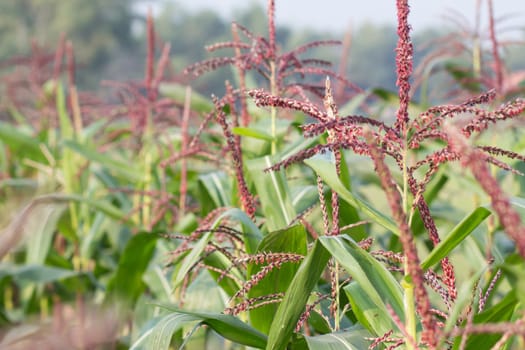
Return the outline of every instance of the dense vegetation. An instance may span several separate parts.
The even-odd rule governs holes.
[[[0,254],[0,348],[100,349],[250,349],[519,349],[525,347],[523,308],[525,269],[525,201],[523,116],[525,109],[523,72],[510,65],[507,42],[499,40],[489,0],[488,27],[436,35],[415,64],[416,47],[431,40],[412,41],[408,1],[397,0],[397,29],[392,43],[372,27],[363,27],[351,42],[313,37],[313,41],[300,42],[289,30],[274,26],[275,1],[269,0],[264,16],[256,12],[253,19],[227,25],[210,13],[198,14],[196,22],[167,8],[158,19],[137,20],[129,1],[101,2],[51,2],[53,12],[83,3],[82,20],[71,21],[67,37],[61,35],[62,24],[48,27],[57,44],[53,53],[34,42],[30,53],[3,61],[0,137]],[[9,30],[9,13],[23,12],[37,34],[44,35],[34,18],[49,20],[39,1],[3,2],[8,9],[2,30]],[[102,66],[104,95],[87,90]],[[136,68],[133,54],[143,42],[145,68]],[[17,50],[9,40],[0,49],[2,56]],[[194,51],[193,43],[207,39],[207,51]],[[82,46],[74,40],[99,40],[104,43]],[[143,37],[133,32],[133,23],[143,23]],[[97,27],[87,25],[98,17],[105,19]],[[161,41],[168,32],[175,33],[170,41]],[[214,92],[211,99],[195,90]],[[371,60],[377,55],[391,66]],[[106,79],[114,68],[118,79]],[[348,73],[357,68],[364,76]],[[392,70],[384,76],[379,68]]]

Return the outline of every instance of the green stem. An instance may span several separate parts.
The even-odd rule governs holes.
[[[417,336],[416,329],[416,312],[415,308],[414,287],[413,283],[409,275],[405,275],[405,277],[402,281],[401,284],[404,290],[404,296],[405,322],[405,326],[408,336],[412,338],[412,339],[405,342],[407,350],[415,349],[416,337]],[[405,271],[407,271],[406,261],[405,263]]]
[[[142,150],[144,158],[144,166],[143,189],[144,193],[142,195],[142,224],[147,227],[151,224],[150,219],[151,215],[151,211],[152,199],[150,194],[148,193],[151,187],[152,177],[152,162],[153,164],[152,155],[153,149],[152,144],[153,138],[152,115],[151,110],[148,110],[147,121],[146,127],[143,139],[143,148]]]
[[[408,336],[412,338],[413,341],[407,340],[406,345],[408,350],[415,349],[416,340],[417,335],[416,330],[416,316],[414,292],[414,285],[411,276],[409,275],[406,255],[404,267],[405,275],[401,284],[404,290],[405,325]],[[408,197],[408,192],[409,188],[408,181],[408,133],[406,125],[403,131],[404,144],[403,147],[403,187],[402,200],[403,210],[409,219],[407,223],[410,227],[411,221],[412,213],[409,214]]]
[[[334,265],[335,273],[334,271],[335,279],[335,306],[336,304],[334,315],[335,320],[334,321],[334,325],[335,331],[339,331],[340,329],[340,314],[339,293],[339,265],[337,261],[335,261]]]
[[[403,200],[402,206],[403,210],[405,214],[408,214],[409,210],[408,205],[408,168],[407,164],[408,160],[408,148],[407,144],[406,135],[405,134],[405,138],[403,150],[403,187],[402,202]]]
[[[272,106],[271,109],[271,134],[272,138],[271,149],[271,153],[272,155],[276,153],[276,123],[277,111],[276,107]],[[271,74],[270,77],[270,91],[273,96],[277,96],[277,85],[276,68],[275,61],[271,60],[270,63]]]

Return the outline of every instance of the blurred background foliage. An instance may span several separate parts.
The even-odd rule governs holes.
[[[85,1],[81,0],[62,1],[58,0],[18,0],[14,1],[0,1],[0,37],[10,39],[0,41],[0,62],[17,55],[24,55],[30,51],[32,39],[41,46],[54,50],[62,35],[73,42],[78,68],[78,83],[80,89],[96,90],[101,80],[125,80],[137,79],[143,76],[146,43],[145,26],[147,10],[150,5],[154,6],[154,11],[158,43],[171,42],[172,73],[177,77],[188,64],[210,57],[202,46],[231,38],[231,19],[225,18],[210,10],[189,11],[178,1],[104,0]],[[368,23],[352,28],[352,39],[346,73],[350,80],[363,88],[378,87],[395,90],[395,65],[393,52],[396,40],[395,26]],[[344,39],[345,32],[322,32],[311,29],[296,29],[285,23],[278,23],[277,39],[284,49],[294,48],[300,43],[321,39]],[[432,45],[422,45],[457,28],[457,24],[445,23],[443,27],[414,32],[416,66],[431,49]],[[266,33],[266,16],[265,9],[255,4],[237,11],[234,15],[236,21],[248,27],[255,33]],[[229,70],[219,70],[195,82],[194,88],[207,95],[212,93],[220,94],[224,88],[224,81],[228,76]],[[511,71],[525,68],[525,51],[518,46],[508,46],[504,55]],[[342,47],[318,49],[326,51],[321,54],[338,66],[342,53]],[[516,39],[524,39],[524,32],[519,32]],[[8,70],[9,65],[0,66]],[[316,57],[320,52],[312,52]]]
[[[212,157],[171,164],[165,160],[188,151],[185,135],[195,135],[198,123],[214,106],[194,90],[188,98],[188,119],[196,117],[194,123],[183,122],[187,91],[169,80],[190,80],[181,73],[187,65],[211,57],[202,46],[231,39],[231,20],[210,11],[191,12],[176,2],[128,0],[0,0],[0,80],[22,66],[23,57],[41,58],[30,51],[43,46],[52,57],[64,36],[74,46],[76,82],[80,92],[93,91],[106,101],[114,97],[99,82],[143,80],[148,38],[146,20],[148,5],[155,5],[156,58],[164,41],[171,44],[169,73],[159,99],[149,97],[143,84],[121,84],[117,90],[124,97],[113,115],[113,106],[79,104],[74,85],[59,78],[55,86],[45,73],[40,86],[23,74],[0,86],[0,119],[11,114],[17,127],[0,120],[0,227],[13,222],[4,235],[12,246],[25,233],[27,247],[13,251],[0,268],[0,327],[26,321],[35,314],[43,319],[52,314],[60,325],[76,317],[68,310],[74,302],[77,310],[92,309],[83,296],[92,293],[95,303],[113,304],[116,298],[133,305],[132,326],[118,341],[120,348],[140,343],[153,328],[166,330],[164,313],[151,304],[181,302],[185,276],[199,260],[212,234],[207,231],[197,243],[166,264],[167,252],[174,252],[182,235],[167,240],[154,233],[175,232],[190,236],[202,218],[217,209],[241,205],[229,163],[223,152],[225,140],[217,124],[212,124],[200,138],[199,149],[211,153]],[[399,104],[395,91],[395,57],[396,35],[394,26],[366,23],[352,28],[348,62],[343,73],[349,80],[365,89],[381,88],[372,114],[380,117]],[[448,180],[450,184],[431,209],[444,231],[450,231],[469,211],[488,200],[464,173],[450,171],[450,181],[443,176],[434,187],[437,194]],[[280,216],[270,209],[288,183],[301,211],[309,207],[317,191],[312,173],[296,169],[290,181],[279,178],[274,187],[254,184],[252,188],[268,205],[261,205],[262,216]],[[496,241],[497,257],[509,253],[511,244],[498,234],[492,222],[485,231],[475,232],[455,257],[463,268],[459,280],[471,282],[465,276],[485,264],[485,248]],[[242,137],[248,171],[259,171],[270,149],[268,114],[251,105],[252,129],[236,128]],[[216,282],[206,274],[200,274],[187,288],[186,308],[220,311],[237,287]],[[441,74],[431,79],[443,79],[443,86],[432,98],[458,97],[453,92],[465,77],[469,97],[473,92],[470,71],[469,38],[456,36],[466,48],[460,55],[445,54]],[[278,22],[277,40],[285,51],[311,41],[345,38],[346,33],[296,29]],[[368,198],[373,198],[375,211],[386,212],[386,203],[377,200],[377,181],[358,156],[347,159],[352,166],[352,179],[347,180]],[[453,25],[415,33],[416,65],[437,48],[453,48],[452,41],[436,42],[450,31],[466,29]],[[306,120],[300,112],[281,119],[277,129],[282,154],[311,145],[300,138],[297,126]],[[224,79],[235,79],[228,69],[218,69],[191,83],[203,96],[223,95]],[[266,37],[267,19],[265,8],[253,6],[233,15],[237,22]],[[525,68],[524,46],[504,46],[501,51],[510,72]],[[2,114],[8,96],[1,89],[15,85],[30,88],[19,94],[23,108]],[[333,61],[337,71],[344,53],[340,46],[311,50],[311,56]],[[501,138],[501,146],[523,154],[525,142],[518,128]],[[189,317],[176,315],[184,321],[156,337],[168,346],[175,331],[174,344],[191,330],[180,327]],[[505,172],[496,173],[508,192],[523,197],[524,179],[514,180]],[[111,331],[118,322],[93,309],[93,323]],[[240,210],[233,210],[228,215],[235,216],[243,232],[259,231]],[[376,235],[381,246],[400,248],[396,237],[380,230]],[[355,217],[350,203],[341,209],[341,217]],[[348,111],[357,108],[360,97],[341,106]],[[279,252],[281,242],[268,239],[264,243]],[[207,336],[208,349],[218,349],[213,336]],[[219,258],[204,261],[213,266],[226,266]],[[445,61],[454,59],[457,65],[447,73]],[[315,209],[313,222],[322,225],[320,210]],[[37,198],[16,216],[23,203],[40,194]],[[521,279],[525,270],[520,262],[515,273]],[[425,109],[425,104],[411,106],[416,114]],[[285,203],[286,217],[296,215]],[[30,66],[27,75],[44,71]],[[509,304],[513,308],[519,297],[518,291]],[[25,328],[17,328],[19,338],[25,337]],[[45,328],[44,336],[60,339]],[[512,288],[506,281],[500,293]],[[87,329],[86,335],[101,333]],[[43,123],[32,126],[33,118]],[[309,177],[303,183],[298,174]],[[302,230],[292,234],[307,236]],[[200,343],[192,349],[205,349]],[[87,108],[77,111],[69,106]],[[140,119],[154,122],[140,124]],[[56,126],[47,121],[57,119]],[[263,86],[250,81],[250,86]],[[331,288],[322,282],[324,290]]]

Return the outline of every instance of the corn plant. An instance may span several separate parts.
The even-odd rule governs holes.
[[[397,0],[396,93],[366,92],[332,69],[330,62],[304,55],[312,48],[340,45],[338,40],[315,41],[285,52],[276,40],[275,0],[268,0],[268,34],[258,34],[237,23],[231,24],[232,40],[207,46],[208,51],[231,50],[231,56],[218,56],[190,65],[184,73],[197,78],[214,69],[232,68],[236,79],[225,83],[225,95],[207,98],[167,76],[170,46],[165,45],[155,66],[155,32],[151,13],[147,22],[148,44],[144,80],[125,83],[103,82],[117,94],[118,102],[107,103],[76,91],[73,45],[64,40],[53,55],[36,48],[28,59],[10,62],[28,68],[29,76],[11,75],[4,82],[10,94],[7,114],[13,121],[0,123],[0,181],[4,207],[15,212],[24,197],[27,202],[0,235],[1,324],[8,327],[0,345],[15,349],[42,343],[50,347],[158,349],[182,348],[339,349],[519,349],[525,345],[522,310],[525,246],[525,228],[521,221],[523,210],[523,142],[520,127],[525,101],[505,94],[499,74],[502,63],[492,21],[491,32],[492,55],[499,64],[476,89],[448,104],[432,105],[414,99],[413,49],[407,0]],[[27,336],[22,325],[35,313],[42,319]]]

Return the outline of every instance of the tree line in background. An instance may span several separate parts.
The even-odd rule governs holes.
[[[73,43],[77,64],[77,80],[81,89],[97,90],[101,80],[139,79],[144,74],[143,64],[146,53],[146,40],[145,25],[148,2],[141,0],[114,0],[110,2],[99,0],[86,1],[80,0],[63,1],[55,0],[19,0],[0,2],[0,35],[5,39],[0,42],[0,69],[9,69],[12,57],[29,54],[33,42],[52,51],[63,35]],[[152,3],[158,9],[156,17],[156,34],[159,42],[169,42],[171,46],[171,76],[182,79],[182,72],[188,64],[204,59],[209,54],[201,48],[206,44],[228,40],[231,34],[231,21],[210,10],[191,12],[175,1],[156,2]],[[396,41],[395,27],[368,23],[352,30],[351,37],[360,40],[351,40],[347,48],[349,55],[344,74],[352,82],[364,88],[378,87],[393,90],[395,86],[395,62],[392,56]],[[324,33],[309,29],[295,30],[282,22],[277,29],[277,41],[286,49],[301,43],[327,38],[343,40],[346,33]],[[415,61],[416,65],[434,48],[429,44],[455,27],[447,26],[415,33]],[[253,29],[254,33],[265,33],[265,10],[256,4],[235,14],[236,21]],[[233,79],[227,69],[210,73],[206,80],[196,80],[192,85],[206,95],[223,92],[225,79]],[[504,54],[510,71],[525,68],[525,51],[518,46],[509,46]],[[344,47],[317,49],[325,51],[321,54],[339,66]],[[465,57],[467,64],[471,58]]]

